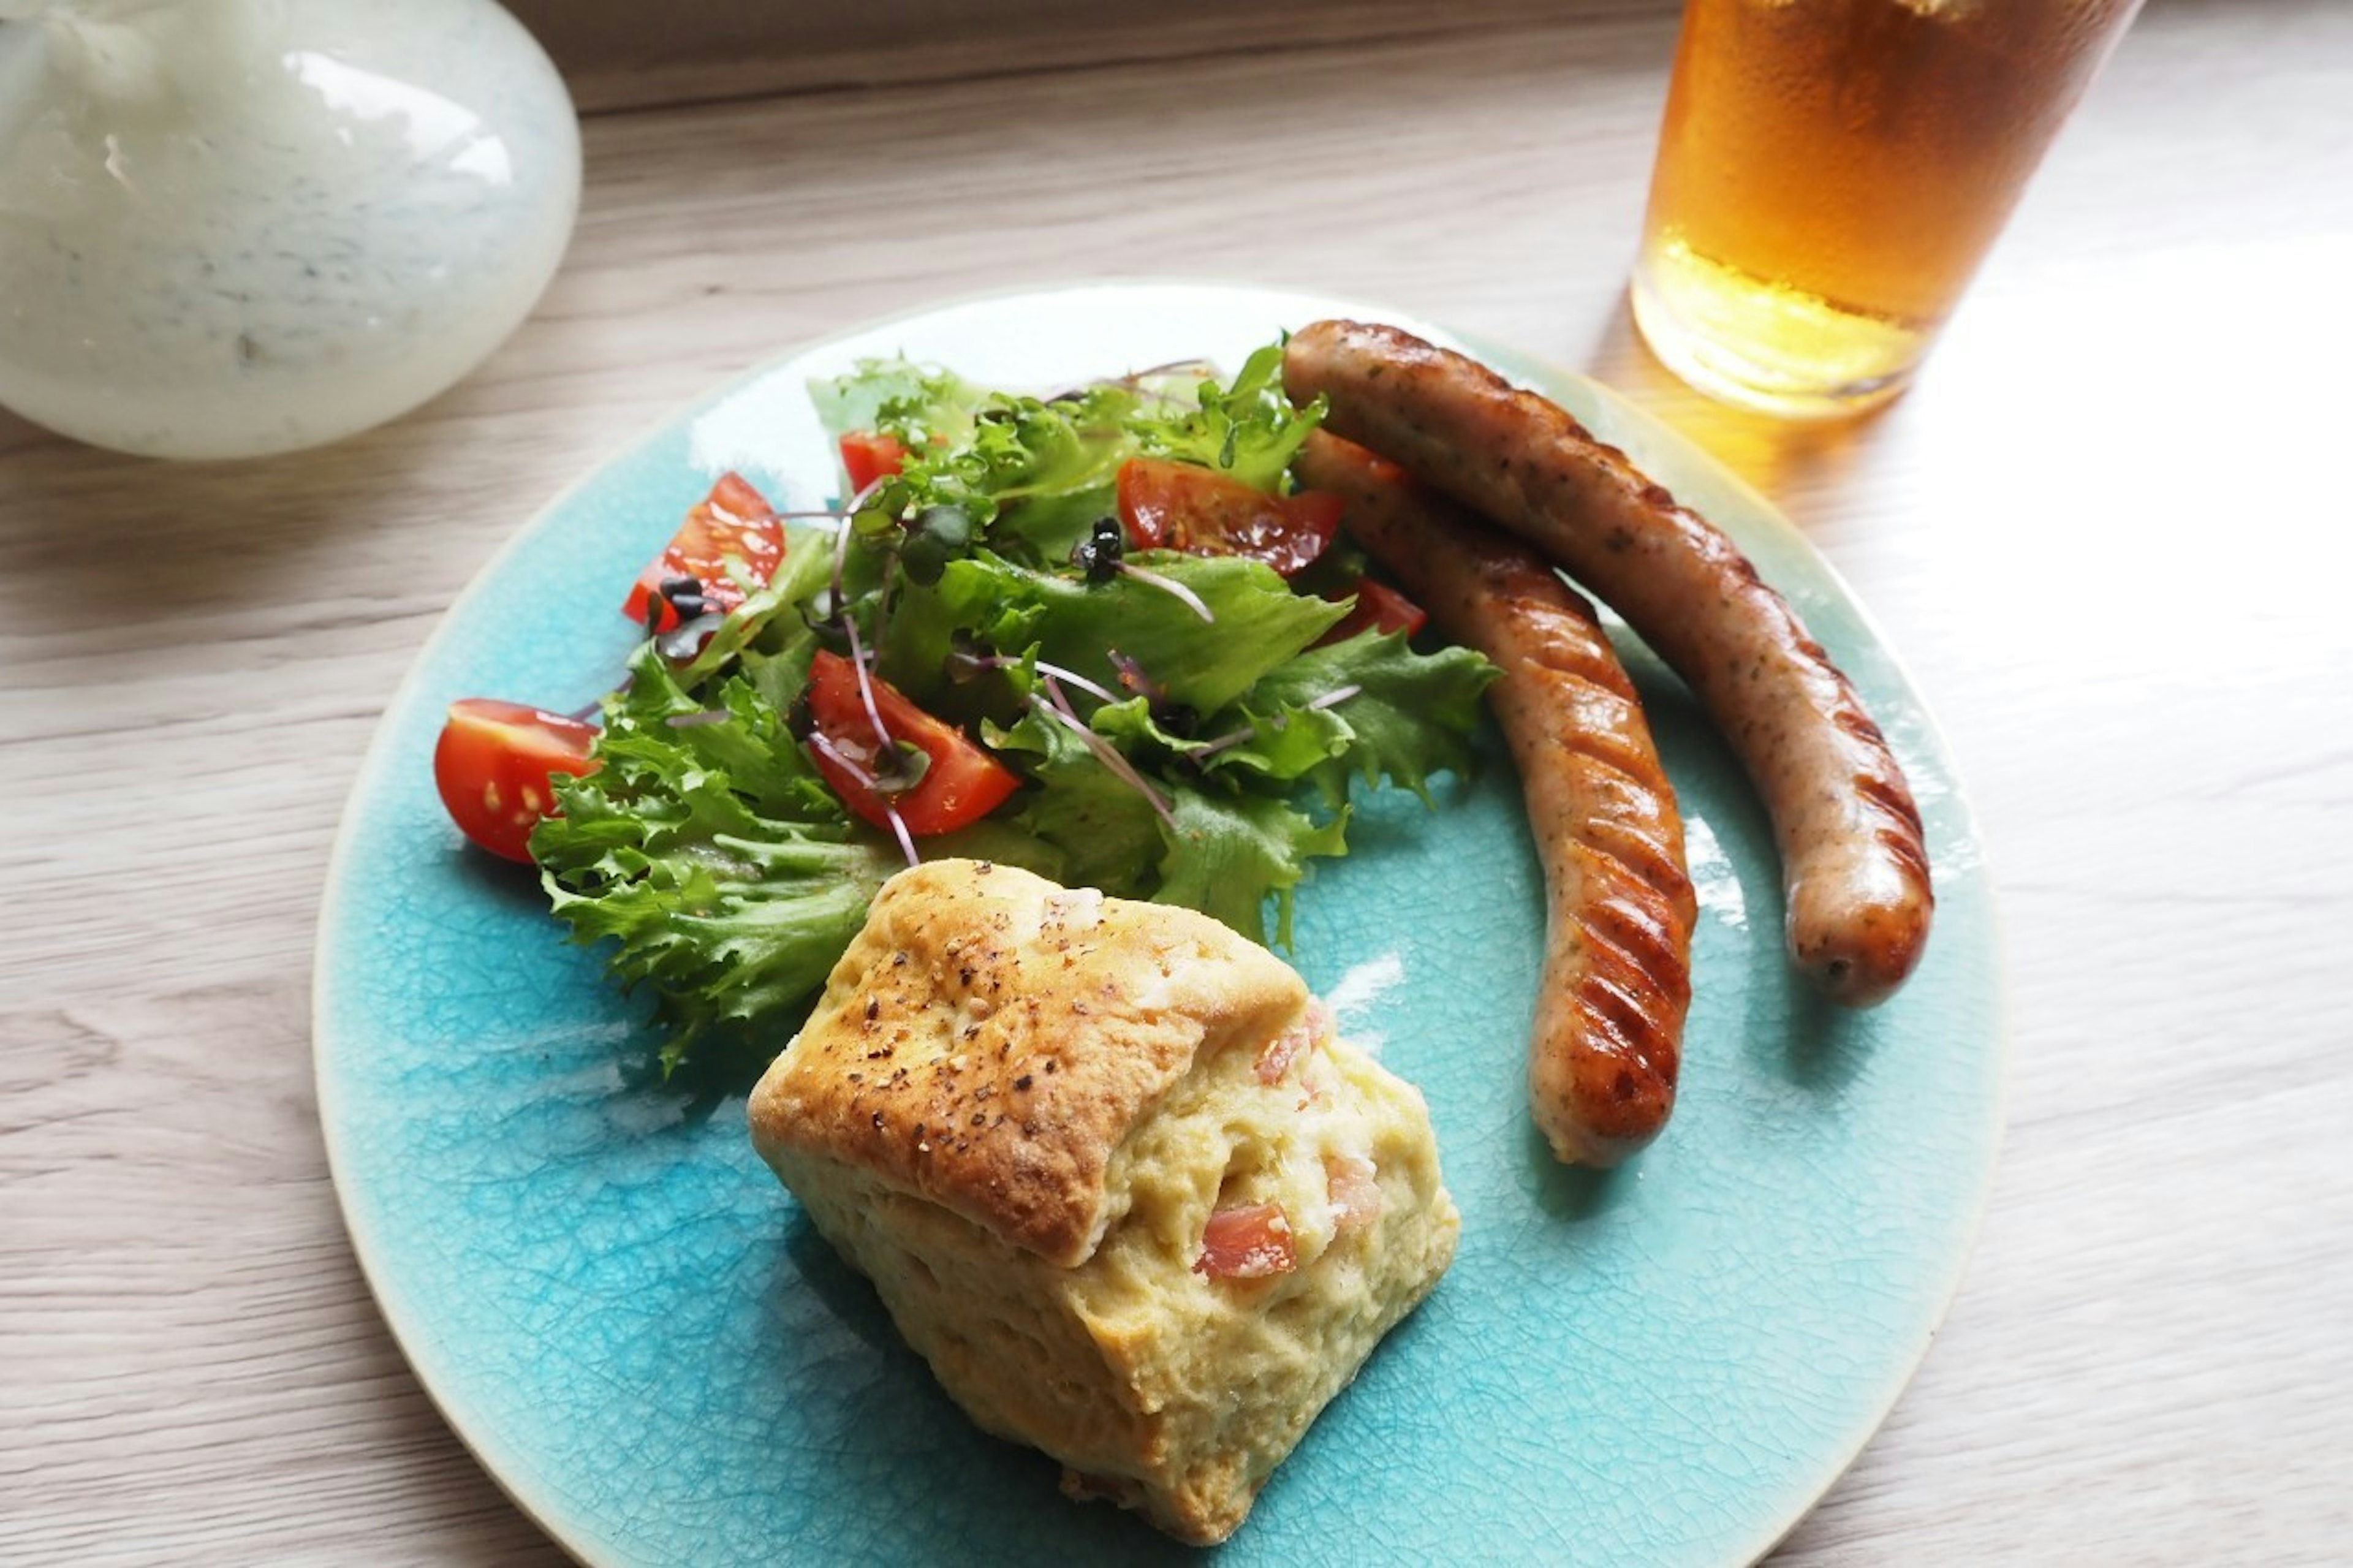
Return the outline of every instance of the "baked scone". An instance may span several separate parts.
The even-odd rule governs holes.
[[[1451,1259],[1459,1231],[1420,1095],[1333,1034],[1329,1016],[1288,965],[1204,914],[1066,889],[1012,867],[944,859],[907,869],[885,885],[806,1026],[767,1071],[749,1103],[753,1142],[832,1246],[871,1279],[901,1331],[982,1428],[1041,1448],[1065,1464],[1064,1491],[1118,1500],[1184,1541],[1213,1544],[1241,1523],[1264,1481],[1386,1332],[1424,1297]]]

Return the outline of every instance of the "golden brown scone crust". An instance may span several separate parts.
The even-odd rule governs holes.
[[[1113,1152],[1203,1052],[1277,1034],[1305,1012],[1309,994],[1288,966],[1209,917],[1171,907],[1128,905],[987,862],[940,859],[896,875],[877,897],[866,926],[836,965],[822,1003],[790,1053],[759,1085],[748,1108],[754,1140],[764,1154],[783,1146],[869,1171],[888,1186],[926,1197],[1014,1245],[1066,1268],[1088,1258],[1112,1221],[1104,1175]]]
[[[1267,1480],[1384,1336],[1430,1291],[1454,1255],[1461,1218],[1443,1188],[1430,1114],[1419,1093],[1335,1033],[1334,1019],[1283,963],[1198,913],[1063,889],[1018,870],[949,860],[906,870],[884,888],[804,1032],[774,1062],[749,1106],[754,1142],[818,1233],[872,1284],[897,1328],[976,1424],[1060,1459],[1070,1496],[1111,1499],[1186,1542],[1212,1545],[1240,1526]],[[1241,1215],[1250,1250],[1212,1247],[1219,1215]]]

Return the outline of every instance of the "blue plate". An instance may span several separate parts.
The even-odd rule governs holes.
[[[626,1080],[622,1063],[643,1047],[638,1016],[545,913],[530,875],[465,849],[437,804],[428,761],[446,702],[479,693],[571,709],[609,686],[631,641],[616,601],[718,470],[736,467],[786,504],[817,504],[837,481],[804,382],[897,351],[999,384],[1049,386],[1203,353],[1230,365],[1279,330],[1332,313],[1398,317],[1321,298],[1228,288],[1109,283],[963,302],[860,330],[804,351],[673,418],[533,520],[451,611],[389,709],[353,793],[333,863],[319,940],[314,1048],[326,1142],[353,1245],[394,1332],[451,1425],[522,1508],[588,1563],[1174,1561],[1187,1554],[1125,1514],[1061,1500],[1051,1462],[973,1429],[749,1150],[738,1100],[707,1111]],[[1760,807],[1678,683],[1622,637],[1682,801],[1703,908],[1681,1105],[1662,1141],[1609,1176],[1557,1168],[1528,1124],[1521,1066],[1541,947],[1541,883],[1507,763],[1441,790],[1440,811],[1383,798],[1351,830],[1356,850],[1302,888],[1294,961],[1350,1028],[1428,1095],[1464,1235],[1451,1275],[1315,1425],[1222,1556],[1234,1563],[1731,1563],[1762,1554],[1845,1468],[1894,1400],[1957,1284],[1988,1188],[1999,1135],[2003,1036],[1992,904],[1971,818],[1932,721],[1861,609],[1793,528],[1704,454],[1587,380],[1476,344],[1472,350],[1564,404],[1740,541],[1857,683],[1908,771],[1926,816],[1940,898],[1935,941],[1909,987],[1878,1011],[1851,1015],[1814,1002],[1784,968],[1776,857]]]

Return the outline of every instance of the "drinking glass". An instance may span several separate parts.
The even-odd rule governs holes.
[[[1858,410],[1894,396],[1907,384],[2063,122],[2140,5],[2140,0],[1686,0],[1631,298],[1645,341],[1672,370],[1710,395],[1787,416],[1826,416]]]

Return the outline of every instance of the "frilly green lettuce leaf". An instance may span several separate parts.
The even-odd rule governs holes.
[[[1137,435],[1144,452],[1221,470],[1253,488],[1271,493],[1282,493],[1287,468],[1310,434],[1323,422],[1327,405],[1321,397],[1304,410],[1293,405],[1282,385],[1282,346],[1279,342],[1252,353],[1229,386],[1207,379],[1198,385],[1195,407],[1138,420]]]
[[[908,641],[887,655],[886,669],[896,682],[926,688],[948,658],[954,629],[965,629],[998,652],[1027,652],[1115,690],[1122,672],[1114,653],[1138,665],[1172,700],[1205,712],[1225,706],[1306,647],[1345,614],[1345,605],[1294,594],[1270,567],[1236,557],[1142,552],[1132,559],[1191,591],[1214,617],[1206,623],[1187,601],[1145,580],[1124,574],[1101,584],[1033,569],[985,552],[949,565],[928,595],[911,593],[900,619]]]
[[[1270,940],[1263,914],[1270,896],[1277,908],[1273,939],[1288,947],[1292,940],[1293,892],[1310,858],[1345,855],[1345,810],[1321,823],[1282,797],[1247,791],[1179,785],[1172,794],[1173,826],[1163,826],[1165,849],[1158,867],[1161,884],[1154,899],[1201,910],[1258,942]]]
[[[580,942],[607,943],[613,976],[653,995],[666,1068],[702,1061],[732,1032],[774,1051],[859,927],[873,892],[903,861],[895,844],[850,818],[809,763],[789,723],[817,645],[848,647],[848,619],[882,677],[931,713],[965,727],[1023,775],[1024,786],[991,818],[918,846],[926,857],[959,854],[1025,866],[1069,883],[1200,908],[1256,940],[1290,941],[1292,897],[1311,859],[1344,854],[1351,790],[1384,780],[1424,795],[1432,772],[1466,767],[1480,692],[1495,671],[1466,649],[1416,654],[1400,637],[1369,633],[1318,647],[1346,605],[1299,591],[1261,563],[1233,557],[1141,551],[1098,582],[1071,565],[1071,550],[1113,507],[1119,464],[1141,453],[1201,464],[1275,493],[1323,408],[1294,409],[1282,392],[1280,344],[1252,354],[1227,386],[1171,369],[1039,397],[986,391],[938,368],[880,360],[810,390],[829,428],[890,431],[913,454],[837,529],[791,524],[783,564],[686,664],[675,668],[648,643],[607,709],[594,775],[557,782],[560,810],[532,840],[553,907]]]
[[[1366,631],[1338,642],[1308,649],[1265,675],[1237,705],[1258,736],[1237,752],[1233,765],[1261,765],[1272,778],[1309,777],[1328,802],[1344,801],[1351,777],[1370,784],[1385,781],[1411,791],[1429,804],[1428,778],[1438,771],[1467,772],[1472,758],[1467,739],[1478,721],[1482,694],[1499,671],[1473,650],[1450,645],[1429,654],[1416,653],[1400,634]],[[1300,770],[1307,738],[1328,750],[1324,759]]]
[[[780,711],[742,674],[701,697],[687,692],[650,646],[635,660],[629,689],[609,700],[596,773],[555,782],[561,815],[542,822],[531,842],[553,909],[583,944],[612,940],[607,969],[626,988],[652,991],[665,1070],[677,1067],[718,1026],[786,1017],[818,987],[863,920],[873,893],[899,863],[893,849],[844,816],[789,734]]]

